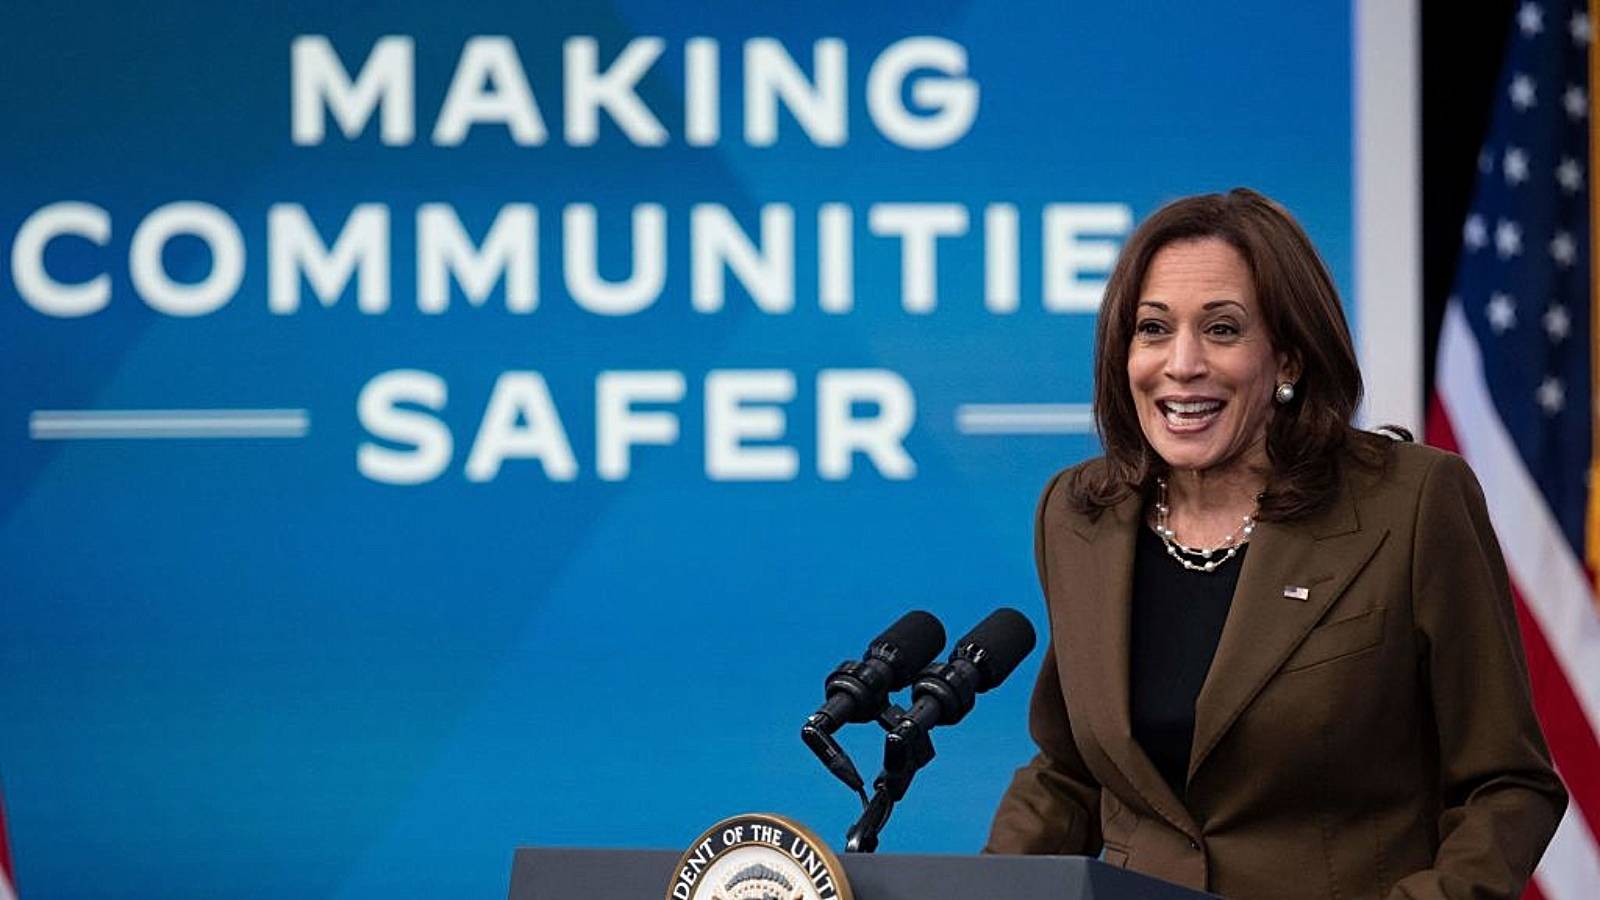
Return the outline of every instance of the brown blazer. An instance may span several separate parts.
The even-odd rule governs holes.
[[[1176,795],[1131,736],[1128,675],[1133,554],[1143,500],[1134,496],[1093,519],[1072,511],[1064,489],[1072,470],[1057,475],[1041,498],[1036,521],[1036,559],[1050,618],[1051,638],[1031,703],[1029,728],[1041,752],[1017,772],[996,813],[986,850],[999,853],[1102,854],[1107,862],[1234,898],[1515,898],[1527,881],[1566,806],[1534,713],[1505,567],[1476,478],[1460,457],[1412,444],[1395,444],[1391,464],[1381,473],[1346,464],[1338,499],[1308,520],[1257,525],[1212,666],[1199,696],[1185,798]]]

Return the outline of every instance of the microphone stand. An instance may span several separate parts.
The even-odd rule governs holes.
[[[883,769],[873,781],[874,793],[857,822],[848,829],[845,849],[846,853],[871,853],[877,849],[879,836],[891,816],[896,802],[904,798],[917,771],[933,759],[936,753],[927,730],[898,705],[890,704],[876,720],[886,733]]]

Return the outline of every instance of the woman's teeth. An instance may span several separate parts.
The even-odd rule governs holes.
[[[1208,417],[1218,411],[1223,405],[1223,401],[1213,400],[1186,402],[1166,401],[1161,404],[1164,414],[1169,421],[1175,423],[1192,423]]]

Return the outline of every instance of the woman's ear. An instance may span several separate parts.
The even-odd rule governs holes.
[[[1277,379],[1278,383],[1286,382],[1295,383],[1299,381],[1303,369],[1299,355],[1284,351],[1280,351],[1277,355],[1278,366]]]

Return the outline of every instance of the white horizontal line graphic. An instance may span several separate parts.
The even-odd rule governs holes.
[[[955,416],[957,431],[963,434],[1082,434],[1093,433],[1095,429],[1092,407],[1088,404],[962,404],[957,407]]]
[[[304,438],[310,431],[310,416],[305,409],[125,409],[121,410],[36,410],[29,416],[29,436],[36,440],[271,438]]]

